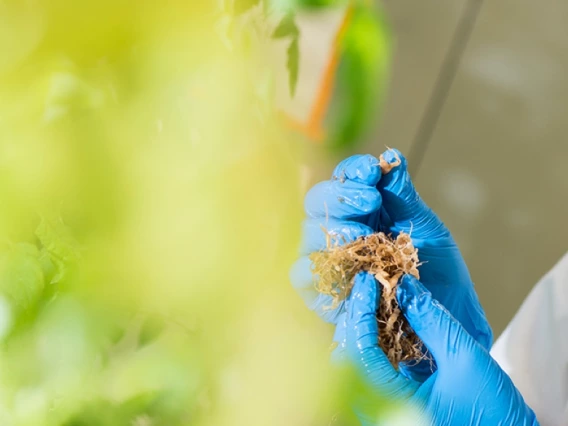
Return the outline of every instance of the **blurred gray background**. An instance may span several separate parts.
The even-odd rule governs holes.
[[[384,113],[377,133],[372,136],[361,151],[379,155],[386,145],[399,148],[408,157],[415,182],[421,195],[446,223],[456,239],[469,266],[481,300],[497,336],[503,330],[534,285],[568,249],[568,112],[568,2],[556,0],[435,0],[424,2],[405,0],[384,0],[383,4],[389,16],[396,38],[393,76]]]
[[[504,329],[532,288],[568,249],[568,142],[568,2],[556,0],[432,0],[427,2],[404,0],[382,0],[396,38],[394,65],[385,107],[376,128],[357,152],[378,155],[388,146],[398,148],[408,157],[413,178],[423,199],[437,212],[453,233],[469,266],[481,300],[497,337]],[[318,164],[314,181],[327,178],[335,160]]]

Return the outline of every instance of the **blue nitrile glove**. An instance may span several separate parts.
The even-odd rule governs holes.
[[[341,162],[335,169],[332,179],[315,185],[306,195],[305,208],[308,218],[304,224],[301,257],[291,269],[291,279],[294,286],[311,309],[315,311],[326,321],[335,323],[343,310],[343,303],[336,310],[326,310],[325,307],[331,305],[330,297],[319,295],[314,288],[309,253],[325,248],[325,236],[322,227],[351,241],[360,236],[379,231],[395,236],[402,231],[410,233],[422,264],[419,268],[421,281],[464,327],[468,333],[484,347],[488,349],[492,343],[492,333],[477,297],[467,268],[459,250],[449,231],[435,214],[419,197],[408,174],[406,160],[398,150],[387,150],[382,157],[391,164],[399,159],[401,164],[382,177],[378,159],[370,155],[355,155]],[[420,380],[425,380],[431,373],[430,365],[423,363],[412,368],[410,374]]]
[[[381,195],[375,186],[381,177],[381,172],[376,158],[370,155],[357,155],[348,158],[340,163],[335,170],[331,180],[319,183],[312,188],[305,197],[305,210],[308,217],[303,224],[303,233],[300,251],[301,257],[293,266],[290,273],[292,284],[308,306],[326,321],[335,324],[343,309],[343,301],[335,310],[326,309],[332,305],[331,296],[319,294],[314,287],[309,254],[326,248],[326,236],[322,228],[323,227],[331,234],[339,237],[338,241],[350,242],[362,236],[371,234],[376,231],[367,225],[371,214],[378,212],[381,206]]]
[[[356,278],[354,287],[345,307],[346,311],[345,319],[337,325],[336,339],[340,340],[335,356],[340,358],[342,354],[356,367],[372,390],[389,398],[409,403],[420,413],[422,425],[469,426],[509,426],[538,425],[537,419],[509,378],[490,355],[432,295],[418,280],[408,275],[404,277],[397,291],[398,300],[404,314],[412,327],[435,358],[438,368],[425,382],[418,382],[406,377],[394,369],[378,344],[378,328],[375,316],[380,297],[374,277],[366,273],[360,273]],[[376,408],[362,402],[354,409],[363,425],[378,425]]]
[[[380,180],[378,188],[383,197],[383,204],[380,215],[380,230],[396,235],[402,231],[411,234],[413,244],[418,250],[419,259],[423,264],[419,268],[420,280],[438,301],[460,322],[467,332],[485,348],[489,349],[492,345],[493,335],[477,296],[467,267],[458,247],[449,231],[438,217],[421,199],[413,186],[408,172],[406,159],[397,150],[389,150],[383,156],[390,163],[396,161],[396,155],[401,159],[401,165],[395,168]]]

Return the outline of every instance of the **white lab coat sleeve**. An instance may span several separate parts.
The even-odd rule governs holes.
[[[491,354],[512,379],[530,407],[534,410],[542,426],[568,426],[568,253],[534,288],[504,332],[493,346]]]

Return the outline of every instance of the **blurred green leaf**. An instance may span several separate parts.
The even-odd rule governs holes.
[[[44,118],[45,122],[52,122],[57,119],[62,118],[73,111],[77,112],[97,109],[103,106],[105,101],[106,96],[103,90],[89,84],[73,72],[73,67],[69,65],[70,70],[55,72],[51,77],[45,105]]]
[[[224,45],[229,49],[232,49],[233,43],[231,37],[231,32],[234,19],[234,16],[227,14],[222,14],[218,19],[216,23],[216,31]]]
[[[118,426],[122,425],[127,426],[141,426],[152,425],[151,419],[146,412],[157,397],[153,394],[144,394],[132,398],[121,404],[116,404],[106,400],[101,400],[95,401],[82,408],[80,413],[76,415],[65,423],[64,426]],[[147,419],[150,423],[143,423],[143,419]]]
[[[295,16],[292,12],[285,15],[285,16],[274,31],[272,37],[276,39],[284,38],[289,37],[297,37],[300,32],[298,27],[295,21]]]
[[[57,267],[53,262],[51,256],[47,250],[43,247],[40,251],[39,260],[46,282],[50,282],[55,276],[57,272]]]
[[[349,2],[349,0],[297,0],[298,4],[302,7],[309,8],[322,8],[336,6],[345,4]]]
[[[44,277],[41,264],[39,260],[39,251],[34,245],[26,243],[18,243],[12,245],[2,259],[2,271],[0,285],[1,290],[6,297],[18,308],[27,310],[33,306],[38,300],[44,287]]]
[[[235,14],[241,14],[246,12],[255,6],[261,3],[264,0],[234,0],[234,2],[233,9]]]
[[[106,400],[93,401],[83,407],[80,412],[63,424],[63,426],[164,426],[185,425],[190,418],[190,404],[177,398],[175,394],[167,392],[150,392],[135,396],[121,403],[116,403]]]
[[[142,325],[138,339],[138,345],[143,346],[150,343],[158,337],[161,333],[165,327],[165,322],[163,318],[157,315],[149,315],[144,321]]]
[[[240,28],[235,16],[222,18],[216,33],[219,2],[138,2],[134,14],[130,2],[49,0],[29,5],[31,13],[9,14],[0,21],[10,23],[2,33],[9,40],[23,41],[7,55],[9,69],[0,80],[0,146],[2,203],[0,229],[5,240],[32,241],[35,228],[35,244],[7,244],[0,257],[0,319],[0,365],[6,366],[0,379],[0,424],[29,426],[157,426],[269,424],[276,413],[285,424],[327,424],[331,416],[317,414],[320,404],[334,411],[348,402],[349,387],[329,384],[331,373],[324,362],[329,337],[310,330],[309,315],[286,290],[285,271],[293,260],[298,236],[285,224],[299,223],[299,164],[286,134],[274,118],[274,77],[264,73],[267,46],[274,35],[287,50],[291,93],[297,89],[300,29],[288,14],[274,33],[261,11],[261,1],[237,1],[235,10],[251,12],[241,16],[244,28]],[[154,317],[140,325],[138,312],[166,312],[178,325],[167,323],[167,333]],[[280,0],[283,12],[304,6],[317,7],[333,2]],[[232,0],[226,0],[226,13],[234,13]],[[243,41],[226,38],[244,31]],[[61,218],[52,214],[54,205],[61,207]],[[266,392],[267,377],[276,386]],[[80,274],[70,274],[81,260]],[[37,227],[36,210],[44,215]],[[288,321],[291,311],[299,321]]]
[[[69,264],[79,259],[80,255],[78,242],[74,239],[69,229],[60,218],[50,220],[43,216],[36,230],[36,235],[43,246],[44,250],[42,253],[42,264],[46,270],[49,270],[48,260],[49,260],[55,265],[55,273],[52,272],[50,282],[52,284],[59,282],[65,276]],[[47,260],[45,253],[49,256]]]
[[[287,50],[287,68],[289,75],[289,82],[290,94],[294,96],[296,89],[299,72],[299,43],[300,31],[295,21],[295,15],[292,13],[288,13],[281,21],[273,33],[272,37],[275,39],[279,39],[291,37],[292,39]]]
[[[299,42],[297,36],[291,43],[288,49],[287,54],[287,66],[289,75],[290,95],[294,96],[296,89],[299,71]]]
[[[380,105],[385,93],[388,80],[391,60],[391,44],[390,33],[381,12],[369,7],[357,6],[353,11],[351,22],[346,31],[341,44],[341,62],[338,73],[338,88],[336,96],[337,100],[328,119],[332,127],[330,145],[334,148],[343,148],[358,143],[364,133],[370,125],[376,122]]]

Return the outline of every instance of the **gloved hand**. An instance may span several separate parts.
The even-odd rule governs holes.
[[[375,315],[380,296],[374,277],[366,273],[360,273],[356,278],[354,287],[346,305],[346,314],[337,327],[336,337],[340,340],[334,358],[346,357],[356,367],[373,390],[393,399],[405,401],[414,406],[421,415],[421,424],[432,425],[487,426],[538,425],[537,419],[509,378],[492,358],[486,349],[469,334],[464,328],[432,295],[418,280],[411,276],[405,276],[397,290],[397,296],[403,312],[412,327],[423,341],[437,362],[438,370],[422,383],[409,379],[394,369],[378,344],[378,328]],[[362,402],[355,410],[363,426],[377,425],[376,408]]]
[[[399,160],[401,164],[382,177],[378,159],[370,155],[355,155],[341,162],[335,169],[331,180],[318,183],[307,194],[305,200],[305,210],[308,217],[304,223],[300,258],[291,269],[291,281],[308,306],[325,320],[335,324],[344,309],[342,304],[335,310],[324,309],[332,304],[330,297],[319,294],[314,288],[309,257],[310,252],[326,248],[326,241],[322,226],[329,232],[348,242],[364,235],[379,231],[395,236],[402,231],[410,233],[422,264],[419,268],[421,281],[441,304],[462,324],[466,331],[486,349],[492,345],[492,333],[477,297],[467,268],[459,250],[449,231],[435,214],[419,197],[408,174],[406,160],[399,151],[391,149],[382,154],[384,159],[392,164]],[[416,378],[424,381],[431,373],[430,366],[423,363],[407,372]]]

